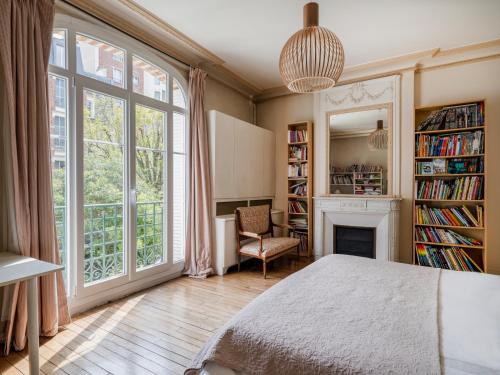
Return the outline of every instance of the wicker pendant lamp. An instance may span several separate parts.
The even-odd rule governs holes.
[[[317,3],[311,2],[304,6],[303,16],[304,22],[304,27],[289,38],[281,52],[279,66],[282,79],[284,83],[292,92],[303,93],[315,92],[330,88],[336,84],[344,66],[344,51],[341,43],[335,34],[326,28],[319,26],[319,7]]]
[[[388,143],[388,132],[387,130],[383,128],[383,120],[378,120],[377,123],[377,129],[369,135],[368,140],[368,144],[371,150],[380,150],[387,149]]]

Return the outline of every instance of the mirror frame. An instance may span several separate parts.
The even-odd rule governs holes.
[[[389,197],[393,196],[393,156],[393,103],[391,102],[384,103],[337,110],[329,111],[325,113],[326,117],[327,131],[328,136],[326,138],[326,153],[328,160],[326,164],[326,190],[329,196],[339,197],[343,196],[348,197],[368,197],[372,198],[383,197]],[[387,149],[388,154],[387,161],[387,189],[386,194],[376,195],[377,196],[371,195],[341,194],[330,193],[330,148],[331,140],[330,117],[336,115],[348,113],[367,111],[375,109],[387,109],[388,144]]]

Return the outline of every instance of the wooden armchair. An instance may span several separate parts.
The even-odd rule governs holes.
[[[277,227],[287,229],[293,231],[293,227],[285,224],[273,224],[269,205],[261,205],[263,206],[243,207],[237,208],[235,212],[237,252],[238,260],[238,272],[240,269],[240,265],[241,255],[243,255],[263,260],[263,268],[264,278],[266,278],[266,269],[267,263],[279,257],[296,249],[298,255],[300,239],[289,237],[274,237],[273,232],[273,227]],[[242,245],[241,242],[242,238],[253,238],[257,240]]]

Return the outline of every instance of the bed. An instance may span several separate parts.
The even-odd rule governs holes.
[[[213,336],[194,360],[186,374],[216,375],[369,373],[374,374],[500,374],[500,276],[440,270],[342,255],[331,255],[322,258],[309,266],[283,280],[256,298]]]

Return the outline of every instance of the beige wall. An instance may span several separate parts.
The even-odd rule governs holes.
[[[361,164],[382,166],[385,174],[387,171],[388,150],[371,150],[368,145],[368,136],[355,136],[357,137],[343,138],[335,138],[330,140],[330,167],[333,162],[335,166],[347,168],[353,164]]]
[[[283,209],[287,213],[287,170],[288,162],[287,139],[287,124],[296,121],[313,121],[313,95],[290,95],[283,97],[276,98],[257,104],[257,124],[274,132],[276,139],[276,191],[275,208]]]
[[[430,69],[414,75],[412,71],[402,72],[401,105],[401,194],[402,198],[400,226],[400,259],[404,262],[412,262],[412,209],[414,122],[413,101],[415,106],[427,106],[481,99],[486,99],[487,153],[487,221],[488,229],[486,238],[488,250],[487,262],[488,272],[500,274],[500,229],[500,192],[500,169],[495,163],[500,160],[500,147],[496,144],[500,143],[500,59],[478,61],[466,64],[458,64],[446,67]],[[276,208],[286,209],[287,184],[286,179],[287,162],[286,137],[287,123],[302,120],[312,120],[314,116],[313,96],[309,95],[292,95],[273,99],[257,104],[257,124],[275,132],[276,136]]]
[[[254,105],[251,100],[237,91],[215,80],[208,77],[206,84],[205,105],[205,109],[206,111],[214,109],[247,122],[254,123]]]

